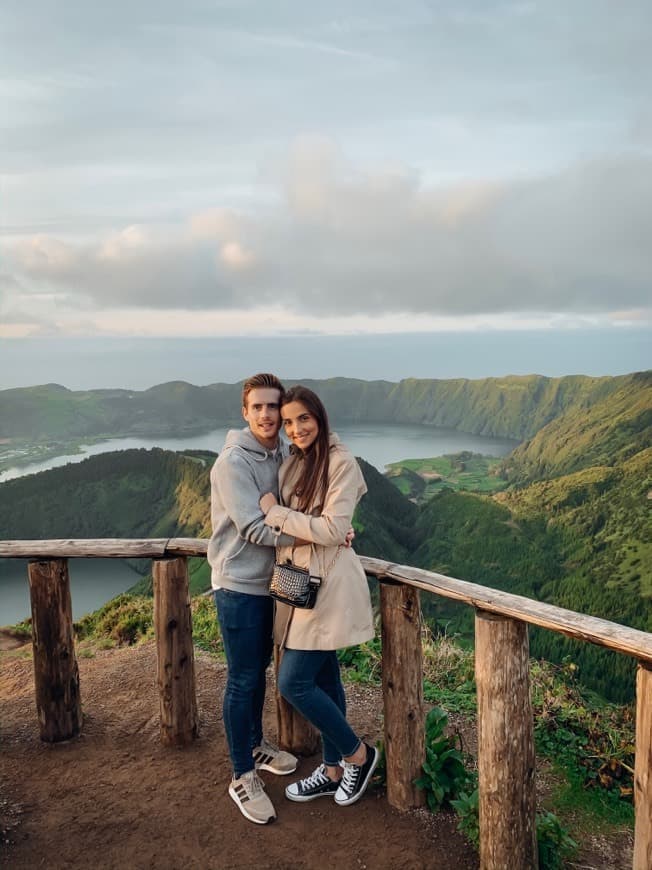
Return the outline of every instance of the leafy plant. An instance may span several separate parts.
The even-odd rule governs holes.
[[[545,811],[536,815],[536,830],[539,870],[562,870],[565,861],[573,856],[579,846],[571,837],[568,830],[554,813]],[[459,816],[458,828],[477,849],[480,841],[479,822],[479,792],[477,788],[470,792],[462,792],[458,798],[450,801]]]
[[[458,830],[464,834],[473,845],[477,848],[479,847],[479,791],[477,787],[469,792],[461,792],[458,798],[450,801],[450,803],[455,809],[459,817]]]
[[[426,800],[431,811],[435,812],[444,804],[459,796],[468,785],[472,778],[464,763],[464,757],[457,744],[459,740],[444,734],[448,719],[447,713],[441,708],[433,707],[426,716],[425,737],[425,760],[422,766],[423,775],[416,780],[414,784],[426,792]]]
[[[631,803],[633,793],[634,738],[634,711],[632,706],[616,706],[595,698],[577,683],[575,664],[566,660],[562,666],[554,666],[548,663],[532,662],[531,671],[535,717],[535,736],[538,752],[554,759],[556,765],[563,767],[571,781],[578,781],[585,794],[593,790],[599,793],[612,809]]]
[[[349,682],[366,683],[376,683],[380,681],[381,667],[381,641],[378,635],[371,640],[359,645],[338,650],[338,659],[344,670],[344,676]]]
[[[540,870],[563,870],[565,859],[571,858],[578,848],[578,844],[571,838],[567,828],[562,824],[557,816],[550,811],[537,814],[536,826],[539,866]]]

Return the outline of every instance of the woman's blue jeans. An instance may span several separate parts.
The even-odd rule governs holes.
[[[278,676],[278,688],[283,697],[288,701],[321,732],[323,748],[323,760],[325,764],[335,766],[343,757],[353,755],[360,744],[360,740],[353,731],[346,719],[346,706],[344,690],[341,681],[339,663],[335,651],[284,649]]]
[[[252,749],[260,745],[262,738],[262,717],[266,684],[266,670],[272,655],[273,601],[269,596],[250,595],[225,589],[217,589],[214,594],[218,617],[228,668],[223,707],[223,720],[235,778],[255,768]]]

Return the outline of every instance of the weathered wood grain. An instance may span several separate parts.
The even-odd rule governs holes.
[[[478,706],[478,770],[480,849],[480,870],[537,870],[538,864],[535,817],[536,802],[535,785],[535,753],[529,681],[529,650],[527,626],[522,622],[478,611],[475,622],[475,666]]]
[[[165,556],[168,539],[52,539],[48,540],[0,541],[0,558],[35,558],[39,559],[62,558],[132,558]]]
[[[153,564],[154,620],[157,653],[157,674],[160,702],[160,730],[161,742],[165,745],[181,746],[190,743],[198,734],[198,721],[194,666],[194,654],[187,563],[186,557],[154,559]]]
[[[404,565],[393,564],[383,560],[362,556],[361,561],[366,572],[372,576],[397,580],[410,586],[465,603],[478,609],[513,618],[626,654],[652,665],[652,634],[548,604],[444,575]],[[0,541],[0,558],[34,558],[38,559],[88,557],[111,558],[163,557],[167,555],[206,556],[208,539],[173,538],[166,539],[72,539]]]
[[[57,742],[70,739],[79,735],[82,728],[82,715],[78,666],[75,653],[70,588],[67,563],[65,559],[46,561],[32,561],[28,566],[32,619],[32,636],[36,702],[41,740],[48,742]]]
[[[633,870],[650,870],[652,866],[652,669],[639,663],[637,674],[636,701],[637,705],[636,728],[634,798],[635,808],[635,834],[633,864]]]
[[[177,555],[206,557],[209,539],[185,538],[161,539],[61,539],[0,541],[0,558],[132,558],[161,557],[167,555]]]
[[[465,603],[477,609],[516,619],[630,655],[652,665],[652,633],[644,632],[606,620],[579,613],[542,602],[439,574],[403,565],[393,564],[381,560],[362,556],[361,561],[366,572],[379,578],[388,577],[445,597]]]
[[[380,583],[380,598],[382,634],[382,670],[387,797],[389,804],[402,811],[424,805],[425,792],[416,788],[413,781],[421,775],[425,749],[423,690],[423,663],[421,641],[421,613],[419,591],[402,584],[391,584]]]

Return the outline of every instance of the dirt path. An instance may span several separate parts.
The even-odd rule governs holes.
[[[67,744],[45,745],[38,739],[30,648],[0,653],[1,748],[0,827],[3,831],[0,865],[13,868],[155,868],[159,870],[256,868],[260,870],[320,870],[329,866],[344,870],[396,868],[422,870],[477,868],[477,854],[456,831],[456,818],[448,813],[434,817],[424,811],[402,815],[389,808],[382,790],[371,791],[354,807],[341,808],[326,800],[301,806],[283,798],[284,779],[263,773],[279,819],[270,826],[256,826],[244,820],[227,794],[230,771],[220,710],[225,667],[199,652],[196,659],[201,735],[192,747],[181,750],[164,749],[159,742],[154,646],[150,643],[135,648],[99,651],[93,659],[79,659],[84,719],[83,737]],[[382,707],[379,691],[353,686],[348,690],[353,726],[375,740],[380,736]],[[266,733],[275,733],[270,690],[266,712]],[[299,773],[310,773],[317,759],[303,759]]]

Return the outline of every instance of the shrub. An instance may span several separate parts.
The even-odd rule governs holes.
[[[219,628],[214,600],[212,595],[201,595],[192,599],[193,643],[199,648],[223,657],[224,653],[222,640]]]
[[[343,676],[347,681],[361,683],[379,683],[381,674],[381,638],[377,636],[369,641],[356,646],[346,648],[338,651],[338,659],[344,671]]]
[[[565,860],[572,858],[579,846],[570,836],[568,830],[554,813],[545,811],[536,815],[536,832],[539,870],[563,870]],[[460,793],[459,798],[449,801],[459,816],[458,830],[465,834],[471,843],[478,849],[480,840],[479,829],[479,793],[476,787],[471,793]]]
[[[431,811],[435,812],[444,804],[460,796],[473,778],[472,774],[466,769],[462,752],[457,745],[458,739],[445,735],[444,732],[448,719],[447,713],[439,707],[433,707],[427,715],[425,740],[426,746],[426,757],[422,767],[423,775],[415,781],[415,785],[426,792],[426,800]]]
[[[479,790],[476,788],[469,792],[461,792],[458,798],[450,801],[451,805],[455,808],[459,818],[458,830],[464,834],[473,845],[477,848],[479,847]]]
[[[153,606],[152,599],[144,597],[122,594],[108,602],[101,608],[93,613],[85,616],[74,625],[78,639],[91,638],[97,640],[101,638],[109,638],[119,644],[133,644],[143,638],[152,636],[153,630]]]
[[[540,870],[562,870],[565,860],[572,857],[578,848],[577,844],[570,836],[568,830],[552,812],[537,813],[536,830],[539,864]]]

